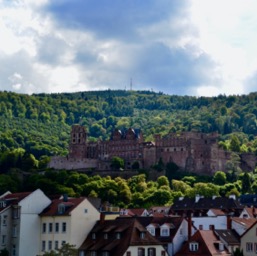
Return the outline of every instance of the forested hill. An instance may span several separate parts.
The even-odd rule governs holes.
[[[255,137],[257,133],[257,93],[252,93],[248,95],[236,96],[198,97],[169,95],[147,91],[105,90],[107,91],[97,91],[69,93],[24,95],[10,92],[0,92],[0,152],[21,147],[38,158],[43,155],[66,154],[68,146],[70,128],[73,123],[80,123],[86,127],[91,140],[104,139],[109,139],[110,134],[113,129],[127,127],[141,128],[146,140],[152,140],[155,133],[167,134],[170,130],[174,132],[195,130],[208,133],[214,131],[221,134],[221,145],[227,148],[232,135],[237,138],[239,151],[256,151],[257,141]]]

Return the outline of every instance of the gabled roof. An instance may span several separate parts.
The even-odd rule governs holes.
[[[52,200],[52,203],[40,213],[40,216],[61,216],[70,215],[70,214],[80,203],[86,199],[85,197],[82,197],[78,198],[68,198],[67,200],[59,199]],[[60,207],[62,208],[61,210],[60,212]]]
[[[219,246],[220,241],[213,231],[214,230],[198,230],[182,247],[179,251],[179,252],[174,255],[177,256],[190,256],[194,255],[207,256],[215,255],[216,256],[226,256],[231,255],[224,247],[224,250],[219,250],[218,244]],[[198,250],[196,251],[190,251],[190,249],[189,244],[193,242],[198,244]]]
[[[17,205],[21,201],[32,193],[34,192],[22,192],[20,193],[7,193],[3,195],[0,199],[0,202],[4,202],[6,204],[0,206],[0,212],[11,205]]]
[[[173,204],[170,209],[171,211],[188,210],[193,210],[191,211],[198,210],[208,210],[213,208],[218,209],[224,210],[239,209],[243,209],[243,205],[239,202],[239,200],[232,198],[224,197],[206,198],[202,197],[197,200],[193,198],[188,198],[186,197],[182,199],[177,199]]]
[[[129,246],[138,246],[161,245],[161,243],[155,238],[149,234],[142,224],[135,218],[124,218],[120,217],[114,220],[98,221],[93,228],[79,249],[86,252],[93,251],[100,253],[104,251],[109,251],[110,255],[121,256],[125,253]],[[144,237],[140,237],[140,233],[144,233]],[[92,237],[94,233],[95,239]],[[119,234],[119,238],[117,238],[117,234]]]
[[[228,229],[224,230],[214,230],[215,233],[218,237],[229,245],[240,245],[240,238],[236,231],[235,230],[231,230]]]
[[[213,208],[209,210],[212,214],[213,213],[214,216],[222,216],[226,215],[224,211],[220,209],[217,209]]]
[[[183,217],[177,217],[179,216],[173,217],[169,216],[159,217],[150,216],[148,217],[139,217],[137,218],[140,223],[145,227],[149,226],[151,224],[155,225],[157,228],[156,227],[155,237],[160,241],[164,243],[169,242],[167,241],[172,241],[176,234],[184,219]],[[170,227],[170,235],[167,237],[161,236],[160,231],[161,226],[168,223],[168,224]]]
[[[256,226],[257,222],[256,218],[255,221],[251,224],[253,225],[250,225],[247,229],[241,236],[242,237],[247,233],[254,227]]]
[[[244,218],[234,217],[230,219],[235,222],[236,222],[241,225],[245,227],[247,230],[251,225],[252,227],[252,224],[256,222],[256,219],[252,218]]]
[[[149,213],[148,212],[146,209],[142,208],[132,208],[128,209],[125,209],[120,212],[124,212],[123,213],[122,215],[129,216],[143,216],[144,211],[145,212]]]

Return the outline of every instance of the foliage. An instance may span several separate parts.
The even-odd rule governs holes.
[[[111,168],[115,170],[125,169],[124,168],[124,160],[122,158],[118,157],[113,157],[111,161]]]
[[[52,250],[48,252],[46,252],[41,256],[77,256],[78,251],[75,247],[74,245],[70,245],[69,243],[64,243],[61,248],[60,248],[55,251]]]

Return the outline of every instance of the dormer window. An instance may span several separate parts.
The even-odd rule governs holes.
[[[169,236],[170,234],[170,228],[167,224],[163,224],[165,225],[162,225],[160,230],[161,236]]]
[[[145,238],[145,232],[140,232],[140,238],[143,239]]]
[[[108,234],[106,232],[104,235],[104,239],[108,239]]]
[[[121,234],[119,233],[120,232],[116,233],[116,239],[120,239],[121,238]]]
[[[96,238],[96,233],[92,233],[92,239],[95,240]]]
[[[61,204],[58,205],[58,214],[64,214],[65,212],[65,205],[61,203]]]
[[[189,244],[189,250],[192,251],[198,251],[199,245],[197,242],[192,242],[190,243]]]

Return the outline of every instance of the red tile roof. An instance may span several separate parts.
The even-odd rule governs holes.
[[[127,218],[120,217],[114,220],[98,221],[82,245],[78,250],[88,252],[94,251],[99,254],[105,251],[108,251],[110,255],[117,256],[121,256],[125,253],[129,246],[144,246],[151,245],[153,246],[162,244],[159,241],[148,233],[146,229],[140,223],[136,218]],[[144,237],[140,237],[140,233],[144,233]],[[92,234],[95,234],[95,239],[93,239]],[[120,238],[116,238],[119,232]]]
[[[40,213],[40,216],[49,216],[70,215],[70,214],[80,203],[86,199],[85,197],[82,197],[78,198],[70,198],[66,201],[65,201],[61,199],[57,199],[53,200],[51,204]],[[61,213],[59,210],[59,206],[62,205],[64,211]]]

